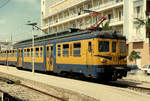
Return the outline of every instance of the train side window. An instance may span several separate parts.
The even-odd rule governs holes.
[[[53,57],[53,46],[51,46],[51,57]]]
[[[61,45],[57,45],[57,56],[60,57],[61,55]]]
[[[14,50],[12,50],[12,57],[14,57]]]
[[[5,57],[6,56],[10,57],[9,56],[9,51],[6,51]]]
[[[112,42],[112,52],[116,52],[116,42]]]
[[[24,57],[26,57],[26,49],[24,49]]]
[[[40,47],[40,56],[41,58],[43,54],[41,53],[43,53],[43,49],[44,48]]]
[[[90,42],[88,42],[88,51],[91,52],[92,52],[92,43]]]
[[[13,51],[11,49],[10,54],[10,56],[13,57]]]
[[[35,48],[35,57],[39,57],[39,48]]]
[[[33,55],[33,48],[31,48],[31,58]]]
[[[49,47],[47,47],[47,57],[49,57]]]
[[[73,56],[81,56],[81,43],[74,43],[73,48]]]
[[[12,57],[12,51],[9,51],[10,57]]]
[[[64,57],[68,57],[69,55],[69,44],[64,44],[63,47],[63,55]]]
[[[27,57],[30,57],[30,49],[27,49]]]

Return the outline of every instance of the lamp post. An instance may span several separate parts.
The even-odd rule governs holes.
[[[34,45],[34,27],[38,24],[36,23],[29,23],[26,25],[32,26],[32,49],[33,47],[32,56],[32,73],[36,72],[35,71],[34,64],[34,50],[35,52]]]

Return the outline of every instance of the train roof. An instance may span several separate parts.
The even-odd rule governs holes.
[[[40,37],[35,37],[34,42],[36,43],[49,41],[54,40],[61,39],[66,38],[64,39],[69,38],[79,37],[81,38],[86,36],[90,36],[87,38],[91,37],[92,38],[96,37],[94,38],[98,37],[96,38],[112,39],[126,40],[125,36],[118,34],[117,33],[117,32],[113,30],[105,31],[101,31],[101,29],[99,30],[85,30],[81,31],[78,29],[70,28],[70,29],[60,32],[50,34],[46,35],[38,36]],[[30,44],[32,43],[32,39],[25,39],[27,40],[23,40],[14,44],[14,46],[17,46]]]

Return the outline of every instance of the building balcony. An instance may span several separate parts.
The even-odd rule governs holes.
[[[94,10],[99,12],[103,11],[116,7],[122,6],[123,4],[123,0],[114,0],[100,5],[94,6],[91,8],[89,9]],[[64,6],[64,5],[58,9],[56,10],[51,10],[49,14],[45,14],[48,15],[43,18],[44,19],[46,19],[52,16],[64,11],[67,10],[72,7],[76,7],[77,5],[86,1],[88,0],[77,0],[73,3],[71,3],[69,4]]]
[[[144,41],[144,36],[140,33],[136,33],[136,34],[132,36],[130,40],[127,42],[140,42]]]
[[[137,20],[134,18],[144,19],[144,13],[142,14],[141,12],[140,14],[134,13],[133,18],[135,22]]]
[[[123,25],[123,21],[124,23],[123,18],[123,17],[119,18],[115,18],[110,20],[110,26],[114,26]]]
[[[53,22],[52,22],[48,24],[44,24],[46,25],[41,28],[43,29],[47,29],[49,27],[54,27],[62,24],[69,23],[72,21],[76,21],[75,20],[80,18],[78,15],[77,17],[71,18],[67,18],[67,19],[57,23]],[[119,18],[114,18],[110,20],[110,26],[114,26],[123,25],[123,17]],[[85,25],[84,22],[82,26],[77,26],[77,28],[79,28],[83,29],[87,27],[91,26],[91,24]],[[82,15],[81,19],[82,18],[85,17],[89,14],[86,14]],[[77,24],[76,23],[76,25],[77,25]]]

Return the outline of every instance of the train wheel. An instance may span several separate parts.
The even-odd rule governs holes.
[[[112,76],[112,81],[116,81],[118,76],[117,70],[116,72],[115,70]]]

